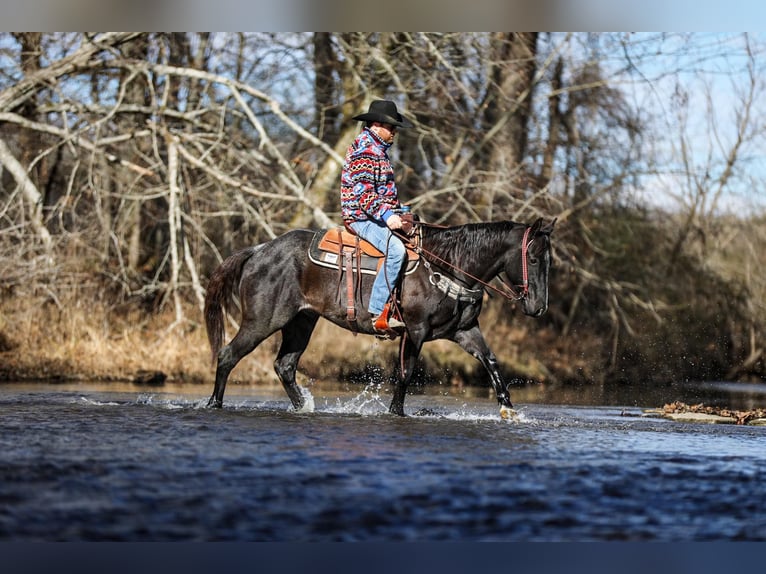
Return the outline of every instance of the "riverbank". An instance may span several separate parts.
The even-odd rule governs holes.
[[[213,383],[214,371],[201,311],[196,305],[184,304],[180,319],[175,309],[148,311],[135,304],[107,306],[82,295],[69,301],[39,296],[0,300],[0,381],[49,380],[137,381],[152,379],[191,383]],[[512,327],[498,320],[498,312],[508,310],[489,305],[481,322],[494,327],[485,330],[485,337],[495,352],[507,378],[550,384],[573,380],[587,381],[586,357],[570,363],[562,346],[570,342],[551,343],[552,335],[539,332],[532,336],[532,319],[522,318]],[[300,362],[299,375],[302,380],[325,379],[362,381],[376,376],[384,380],[390,376],[398,355],[399,341],[383,341],[367,336],[358,336],[321,319]],[[416,384],[436,382],[460,387],[487,383],[487,376],[479,362],[450,341],[432,341],[423,346]],[[240,362],[229,380],[249,382],[276,380],[272,363],[281,343],[281,333],[276,333]],[[236,333],[236,324],[227,322],[227,341]]]
[[[201,311],[193,304],[184,305],[180,321],[174,309],[148,311],[137,305],[107,306],[85,295],[66,302],[43,296],[0,301],[0,382],[22,381],[127,383],[135,388],[200,385],[212,390],[215,368],[212,363]],[[628,380],[599,377],[598,344],[587,337],[557,337],[552,330],[536,328],[536,321],[519,315],[508,322],[508,307],[490,300],[480,320],[488,343],[496,354],[506,380],[514,381],[510,389],[514,403],[538,403],[578,405],[622,405],[646,408],[680,401],[689,404],[702,403],[744,412],[766,406],[762,384],[740,383],[736,392],[714,388],[718,383],[679,381],[662,382],[638,377]],[[398,343],[357,335],[321,320],[299,365],[298,382],[305,387],[339,384],[361,389],[370,384],[389,384],[398,358]],[[480,363],[450,341],[435,341],[425,344],[411,389],[412,393],[429,386],[449,393],[491,393],[489,381]],[[241,361],[229,379],[230,385],[280,386],[272,365],[282,340],[278,332]],[[234,335],[236,325],[227,322],[227,340]]]

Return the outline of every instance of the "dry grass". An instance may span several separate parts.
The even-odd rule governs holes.
[[[173,319],[172,313],[146,314],[136,308],[115,312],[85,297],[54,301],[43,296],[4,300],[0,305],[0,330],[8,344],[1,351],[3,363],[0,373],[1,378],[37,379],[60,378],[67,379],[130,380],[143,371],[161,371],[172,379],[193,382],[204,382],[212,377],[207,342],[203,328],[192,319],[170,329]]]
[[[176,325],[173,309],[151,314],[134,305],[115,312],[85,296],[54,300],[43,295],[0,300],[0,380],[58,379],[133,380],[140,372],[161,371],[173,382],[213,384],[214,369],[200,309],[190,305],[184,309],[185,320]],[[370,337],[357,336],[321,320],[301,363],[301,376],[305,378],[343,377],[366,364],[387,364],[395,357],[398,347],[397,343],[379,341]],[[265,341],[235,368],[230,379],[232,383],[276,382],[272,364],[282,339],[278,333]],[[227,323],[227,341],[234,335],[235,328]]]
[[[4,298],[0,303],[0,380],[63,379],[128,381],[147,371],[162,371],[171,382],[213,384],[214,372],[201,313],[195,306],[189,305],[184,309],[184,321],[175,326],[173,309],[150,313],[135,305],[115,309],[80,293],[67,299],[54,299],[45,294]],[[326,321],[320,321],[300,364],[299,379],[348,380],[368,376],[371,370],[384,377],[391,373],[398,356],[398,342],[382,341],[366,336],[357,336]],[[491,305],[482,321],[489,342],[505,367],[526,378],[544,380],[550,377],[540,355],[530,349],[529,321],[517,320],[518,327],[512,329],[500,323],[498,314],[509,309]],[[434,341],[423,346],[422,363],[430,379],[453,385],[469,384],[483,374],[478,362],[453,343],[446,341]],[[234,383],[277,383],[272,365],[281,341],[279,334],[275,334],[244,359],[233,372],[230,381]],[[234,328],[227,324],[227,341],[234,333]]]

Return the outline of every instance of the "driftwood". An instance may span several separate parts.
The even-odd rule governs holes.
[[[731,418],[735,424],[740,425],[750,424],[754,421],[761,419],[766,419],[766,409],[762,408],[757,408],[743,411],[731,409],[724,407],[707,406],[701,403],[693,405],[688,404],[678,401],[664,405],[661,410],[664,415],[670,415],[686,413],[692,413],[710,415],[714,415],[726,418]]]

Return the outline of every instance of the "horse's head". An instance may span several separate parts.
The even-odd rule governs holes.
[[[550,237],[555,223],[555,219],[549,224],[544,225],[541,217],[529,229],[529,233],[525,234],[526,244],[520,251],[526,258],[526,272],[520,258],[513,257],[510,261],[514,269],[506,269],[506,275],[510,278],[521,278],[514,283],[522,285],[527,281],[527,287],[521,301],[522,310],[527,315],[538,318],[548,310],[548,279],[551,262],[551,248]]]

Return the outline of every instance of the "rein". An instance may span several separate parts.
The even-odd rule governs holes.
[[[413,250],[434,260],[468,277],[482,285],[482,287],[491,290],[512,301],[518,301],[527,297],[529,290],[527,254],[529,245],[528,237],[531,229],[528,225],[523,235],[521,248],[522,264],[522,285],[517,286],[522,288],[518,291],[501,277],[497,276],[504,289],[500,289],[467,272],[419,245],[414,244],[410,239],[402,234],[395,232],[398,237],[411,246]],[[431,283],[455,299],[474,299],[473,294],[477,292],[461,287],[440,274],[431,272],[429,262],[424,256],[424,264],[429,271]],[[419,222],[419,226],[429,226],[437,228],[441,226]],[[433,278],[438,275],[438,279]]]

